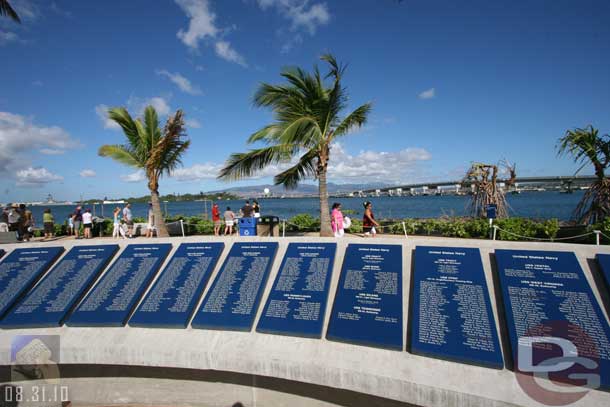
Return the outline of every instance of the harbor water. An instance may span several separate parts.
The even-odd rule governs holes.
[[[466,216],[471,196],[446,195],[440,196],[428,195],[430,196],[420,196],[353,198],[330,198],[330,204],[336,201],[341,203],[344,210],[356,211],[349,216],[358,218],[362,216],[364,200],[372,201],[374,213],[377,219],[418,218],[436,218],[446,216]],[[545,219],[556,218],[560,220],[569,220],[572,212],[583,195],[584,191],[577,191],[571,194],[561,193],[554,191],[544,192],[525,192],[515,195],[507,195],[511,217],[521,217],[537,219]],[[274,215],[287,219],[303,212],[319,218],[319,200],[315,198],[268,198],[258,200],[261,207],[262,215]],[[207,205],[207,214],[211,219],[211,202],[191,201],[162,202],[162,210],[168,216],[203,216]],[[49,206],[57,223],[61,223],[75,210],[75,205]],[[125,205],[98,205],[87,205],[97,216],[112,217],[112,210],[118,206],[122,208]],[[218,202],[222,214],[229,206],[236,214],[246,200],[224,200]],[[133,215],[137,217],[146,217],[148,205],[144,203],[133,203],[132,208]],[[44,206],[31,206],[37,224],[41,223]]]

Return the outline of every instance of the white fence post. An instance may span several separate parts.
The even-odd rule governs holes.
[[[493,239],[495,242],[497,235],[498,226],[494,225],[493,226]]]
[[[600,245],[600,235],[601,231],[599,230],[594,230],[594,232],[596,235],[596,245]]]
[[[405,237],[406,238],[408,239],[408,236],[405,222],[403,220],[402,224]]]
[[[286,222],[287,221],[283,220],[282,225],[282,236],[284,239],[285,235],[285,230]]]
[[[180,224],[181,228],[182,236],[185,237],[184,224],[182,219],[180,219]]]

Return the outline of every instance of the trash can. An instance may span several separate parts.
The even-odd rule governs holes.
[[[279,236],[279,227],[280,221],[279,217],[275,216],[263,216],[259,218],[257,228],[258,236]]]
[[[239,236],[257,236],[257,223],[256,218],[250,217],[245,217],[243,218],[239,218],[238,222],[239,230]]]
[[[98,217],[93,217],[92,220],[92,229],[91,231],[92,237],[103,237],[104,234],[105,224],[106,219]]]

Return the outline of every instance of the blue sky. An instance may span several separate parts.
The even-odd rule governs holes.
[[[230,153],[247,150],[246,137],[272,119],[269,111],[252,107],[252,96],[259,82],[279,82],[279,69],[290,64],[310,68],[323,53],[331,52],[350,66],[345,77],[352,108],[371,100],[375,108],[366,127],[341,140],[332,150],[330,179],[339,183],[366,182],[403,183],[461,178],[471,161],[497,162],[505,158],[517,164],[518,175],[570,175],[579,167],[568,158],[556,158],[554,146],[567,129],[593,124],[606,134],[610,130],[610,3],[606,1],[539,1],[535,2],[376,0],[329,1],[313,0],[138,0],[105,2],[12,0],[23,21],[22,26],[0,18],[0,201],[43,200],[49,192],[58,198],[139,196],[148,193],[140,173],[97,155],[99,145],[123,142],[123,135],[103,117],[108,106],[125,106],[136,114],[149,102],[165,115],[180,108],[186,112],[192,147],[184,158],[184,168],[161,182],[161,194],[214,190],[237,185],[215,181],[215,174]],[[274,167],[244,184],[265,184],[278,169]]]

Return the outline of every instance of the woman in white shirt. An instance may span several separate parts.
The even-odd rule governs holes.
[[[84,231],[84,238],[89,240],[92,236],[91,232],[92,224],[92,215],[90,211],[90,209],[86,209],[84,213],[82,215],[82,219]]]

